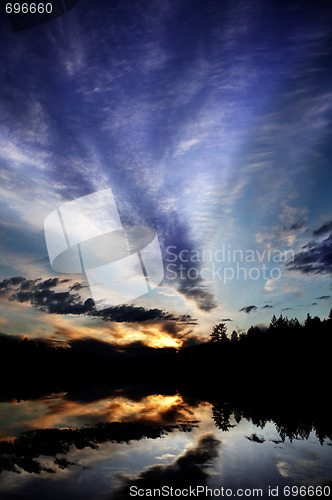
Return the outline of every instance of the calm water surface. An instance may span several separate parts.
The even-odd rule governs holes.
[[[332,484],[332,433],[322,439],[314,428],[286,429],[271,421],[255,422],[234,411],[227,404],[215,405],[202,401],[192,401],[179,394],[167,394],[147,393],[137,388],[112,390],[100,388],[83,393],[50,395],[33,400],[4,402],[0,404],[0,428],[1,450],[0,498],[17,499],[98,499],[128,498],[129,486],[135,485],[139,488],[160,488],[165,485],[183,488],[196,485],[218,488],[261,488],[266,496],[270,487]]]

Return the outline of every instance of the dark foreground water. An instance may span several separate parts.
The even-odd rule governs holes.
[[[283,417],[268,420],[258,410],[233,405],[226,400],[210,402],[189,398],[177,393],[163,394],[140,387],[111,389],[103,387],[82,392],[54,394],[31,400],[21,401],[13,400],[0,403],[0,499],[70,499],[95,500],[161,497],[167,498],[186,497],[218,498],[234,496],[269,498],[276,497],[314,497],[328,495],[332,478],[332,427],[326,426],[326,421],[320,426],[290,415],[288,420]]]

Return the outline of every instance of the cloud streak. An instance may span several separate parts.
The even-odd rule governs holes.
[[[307,249],[294,255],[293,261],[286,264],[286,267],[290,270],[298,271],[304,274],[332,274],[332,234],[331,234],[322,241],[315,242],[311,242],[307,245]]]
[[[324,235],[329,232],[332,231],[332,221],[328,221],[330,222],[327,222],[318,228],[312,231],[314,236],[319,236]]]
[[[0,282],[0,295],[5,296],[11,301],[31,304],[35,309],[46,312],[50,314],[71,315],[83,315],[90,316],[113,322],[128,322],[137,323],[155,320],[161,320],[167,322],[177,322],[190,325],[195,324],[195,320],[188,314],[180,315],[175,315],[157,308],[149,309],[144,307],[132,305],[122,305],[109,308],[101,311],[97,311],[94,305],[94,301],[90,298],[83,301],[79,294],[72,292],[84,287],[76,282],[70,286],[71,280],[67,278],[56,278],[29,280],[22,277],[12,277],[4,280]],[[60,292],[53,289],[65,284],[69,286],[69,291]]]
[[[246,306],[241,309],[240,308],[240,312],[246,312],[244,313],[248,314],[253,311],[256,311],[257,310],[257,306],[253,305],[249,306]]]

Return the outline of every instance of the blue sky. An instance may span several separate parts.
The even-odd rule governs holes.
[[[332,7],[325,2],[201,1],[117,1],[113,2],[81,0],[70,12],[48,23],[14,34],[5,16],[1,19],[0,92],[1,245],[2,315],[0,331],[63,340],[89,335],[108,341],[145,341],[158,337],[158,330],[176,339],[207,335],[215,322],[226,318],[229,331],[246,329],[252,324],[267,324],[274,313],[304,319],[307,312],[326,318],[332,303],[332,222],[331,170],[332,67],[331,63]],[[26,278],[31,294],[50,277],[58,277],[53,293],[67,292],[74,283],[86,284],[83,276],[59,276],[49,265],[43,230],[44,218],[63,203],[111,186],[123,224],[149,226],[157,230],[164,257],[165,279],[160,287],[129,305],[128,314],[134,307],[162,311],[144,322],[111,321],[84,314],[57,314],[45,303],[44,310],[31,295],[17,299],[20,284],[4,281],[19,276]],[[230,262],[220,262],[222,249],[238,252]],[[76,288],[83,301],[90,297],[88,288]],[[294,257],[285,263],[284,255]],[[242,268],[237,279],[237,266]]]

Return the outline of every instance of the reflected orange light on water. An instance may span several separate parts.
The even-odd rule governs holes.
[[[118,407],[112,407],[112,418],[116,417],[116,420],[128,420],[135,421],[139,420],[160,421],[164,421],[166,415],[172,410],[174,414],[178,413],[180,409],[186,411],[184,401],[180,395],[165,396],[159,394],[151,395],[145,397],[139,401],[135,401],[124,398],[117,398]]]
[[[135,394],[131,397],[117,392],[106,398],[93,401],[75,401],[67,399],[67,394],[58,394],[34,400],[20,402],[6,403],[6,411],[2,413],[3,417],[1,424],[6,428],[6,433],[1,433],[1,439],[9,440],[23,430],[55,428],[81,427],[87,425],[94,425],[98,422],[147,422],[159,424],[163,424],[192,419],[192,411],[179,394],[169,395],[154,394],[140,397]]]

